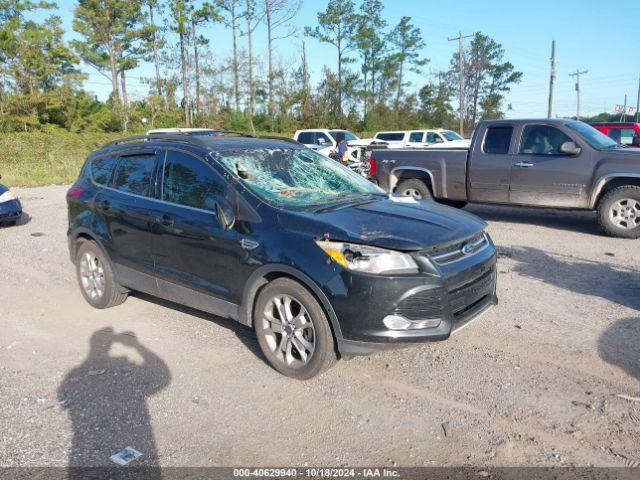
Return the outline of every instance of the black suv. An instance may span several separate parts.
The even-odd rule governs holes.
[[[253,326],[263,353],[273,367],[285,375],[301,379],[311,378],[328,368],[339,357],[367,354],[400,344],[444,339],[496,302],[496,251],[482,220],[470,214],[429,201],[419,201],[406,197],[392,197],[340,164],[288,139],[229,136],[156,136],[132,137],[111,143],[90,155],[67,196],[69,212],[69,247],[84,298],[97,309],[122,304],[130,290],[140,291]]]

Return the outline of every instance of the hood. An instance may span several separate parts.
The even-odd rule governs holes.
[[[472,214],[430,201],[418,201],[401,197],[390,199],[385,197],[366,204],[337,208],[318,213],[304,212],[287,212],[280,215],[280,222],[283,227],[319,237],[326,235],[332,240],[364,244],[385,248],[404,251],[416,251],[465,239],[483,230],[486,225],[484,221]]]

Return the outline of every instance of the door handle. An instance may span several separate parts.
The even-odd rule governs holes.
[[[521,168],[530,168],[534,166],[534,164],[530,162],[523,161],[521,162],[520,162],[513,164],[514,167]]]
[[[156,220],[157,222],[163,224],[161,225],[166,226],[168,227],[173,226],[174,222],[173,218],[168,214],[165,214],[161,216],[163,217],[157,217]]]

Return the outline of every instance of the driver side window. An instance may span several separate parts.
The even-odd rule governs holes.
[[[555,127],[547,125],[527,125],[524,129],[522,136],[519,153],[533,155],[563,155],[560,151],[560,147],[563,143],[572,141],[572,139]]]

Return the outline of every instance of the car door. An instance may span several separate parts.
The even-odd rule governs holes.
[[[203,307],[192,302],[188,290],[214,296],[233,303],[239,303],[232,288],[241,252],[236,230],[232,229],[226,231],[221,227],[216,214],[216,204],[227,197],[228,184],[204,159],[193,153],[176,149],[167,149],[159,180],[159,197],[152,212],[155,218],[153,233],[152,248],[161,296],[199,308]]]
[[[469,154],[468,174],[469,182],[469,200],[478,202],[509,203],[509,183],[512,158],[511,150],[513,141],[514,128],[512,124],[500,123],[479,131],[479,137],[474,142],[473,150]]]
[[[588,203],[587,188],[593,172],[588,151],[583,148],[578,155],[566,155],[559,150],[564,142],[573,142],[580,147],[580,141],[570,132],[561,130],[559,126],[541,123],[530,123],[522,126],[520,130],[520,139],[517,152],[513,158],[510,177],[510,202],[518,204],[563,207],[583,207]]]
[[[153,260],[149,247],[151,240],[151,208],[157,157],[157,149],[138,149],[119,155],[113,175],[107,186],[100,189],[93,201],[93,207],[101,219],[103,227],[106,231],[101,234],[107,238],[105,246],[120,278],[137,280],[141,275],[153,275]]]

